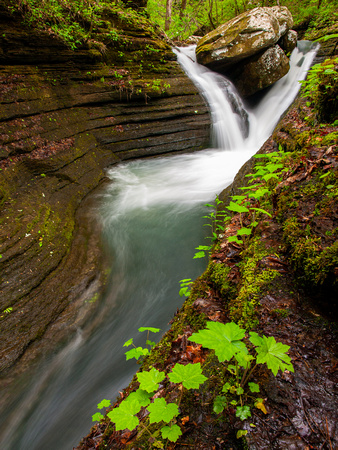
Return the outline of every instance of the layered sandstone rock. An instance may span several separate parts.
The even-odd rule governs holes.
[[[202,97],[180,68],[169,46],[150,28],[139,25],[128,17],[123,21],[120,14],[108,11],[92,40],[74,51],[48,33],[24,26],[20,15],[12,16],[6,7],[7,1],[0,1],[0,21],[4,31],[0,37],[0,290],[1,341],[0,346],[0,371],[6,371],[20,359],[26,363],[66,336],[88,317],[88,311],[95,309],[94,299],[104,284],[102,250],[100,246],[99,224],[90,213],[90,194],[99,189],[105,179],[105,168],[126,159],[152,156],[165,153],[197,150],[208,146],[210,124],[209,113]],[[107,41],[111,24],[119,31],[119,41]]]

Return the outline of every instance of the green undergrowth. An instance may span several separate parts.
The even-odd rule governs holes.
[[[112,2],[104,0],[77,0],[73,1],[65,0],[43,0],[19,0],[9,2],[8,10],[14,14],[21,14],[26,25],[42,30],[53,37],[57,37],[74,50],[81,47],[85,44],[104,52],[106,45],[121,45],[123,39],[123,30],[129,29],[134,31],[138,30],[142,36],[141,28],[144,34],[155,37],[156,33],[154,27],[143,14],[125,6],[121,1]],[[116,23],[116,28],[111,24]]]

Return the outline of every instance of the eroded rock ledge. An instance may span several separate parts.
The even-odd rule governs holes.
[[[4,31],[0,38],[0,206],[0,323],[2,339],[0,345],[0,372],[11,377],[38,355],[64,338],[88,317],[88,311],[95,309],[95,303],[90,302],[104,286],[104,259],[99,237],[99,224],[90,215],[91,196],[105,181],[105,168],[121,161],[138,157],[147,157],[165,153],[197,150],[208,146],[210,123],[208,110],[197,90],[179,67],[169,46],[152,28],[122,18],[109,10],[102,24],[93,34],[96,43],[104,43],[111,23],[120,31],[120,40],[96,46],[84,45],[75,52],[48,34],[23,26],[21,16],[9,14],[5,1],[0,1],[0,21]]]

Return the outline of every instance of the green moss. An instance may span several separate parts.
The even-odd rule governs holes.
[[[231,270],[232,269],[228,266],[220,262],[212,261],[209,264],[205,274],[205,276],[212,285],[219,293],[224,299],[228,301],[236,295],[237,290],[235,285],[229,280],[228,276]]]
[[[261,260],[270,254],[271,249],[268,250],[257,238],[254,238],[246,250],[242,252],[242,261],[240,264],[241,284],[236,298],[229,303],[229,314],[230,318],[241,326],[247,329],[252,329],[258,325],[257,311],[256,308],[259,303],[259,299],[266,293],[274,279],[279,275],[278,271],[260,265]]]
[[[299,279],[303,285],[310,287],[322,284],[326,281],[330,274],[333,274],[334,269],[338,264],[338,241],[337,241],[323,249],[321,239],[312,235],[310,227],[302,228],[296,217],[291,217],[286,220],[283,227],[283,233],[284,242],[287,244],[291,262],[294,269],[297,271]]]

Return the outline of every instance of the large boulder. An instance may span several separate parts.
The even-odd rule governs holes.
[[[275,45],[252,57],[243,65],[239,65],[237,69],[232,72],[230,76],[234,82],[238,91],[244,98],[252,95],[258,91],[270,86],[289,72],[289,60],[279,45]]]
[[[205,65],[213,69],[218,68],[226,69],[232,66],[239,61],[260,52],[264,49],[276,44],[279,39],[292,27],[293,22],[291,14],[286,7],[262,7],[247,11],[224,24],[220,26],[215,30],[209,33],[199,41],[196,49],[197,61],[201,64]]]
[[[289,52],[292,45],[295,45],[295,33],[288,33],[293,24],[292,15],[286,7],[276,7],[257,8],[245,12],[209,33],[199,41],[196,49],[197,61],[211,69],[229,76],[240,89],[244,95],[250,95],[270,85],[286,74],[289,69],[288,61],[283,50]],[[243,80],[254,73],[254,80],[250,81],[251,86],[248,93],[244,93]]]

